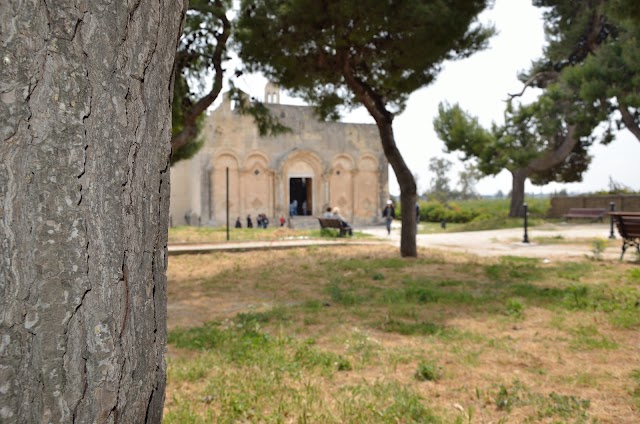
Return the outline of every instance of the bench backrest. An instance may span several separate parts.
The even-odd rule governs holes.
[[[571,208],[568,213],[570,214],[581,215],[598,215],[603,214],[607,211],[606,210],[605,208]]]
[[[341,222],[339,219],[331,218],[326,218],[318,217],[318,220],[322,228],[341,228],[342,226]]]
[[[613,212],[609,214],[615,219],[617,228],[619,232],[622,237],[627,239],[640,238],[640,212],[631,212],[627,213],[621,212]]]

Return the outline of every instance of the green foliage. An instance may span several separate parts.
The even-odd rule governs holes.
[[[373,0],[333,0],[325,3],[313,0],[243,0],[236,35],[240,56],[250,70],[263,72],[268,78],[317,106],[321,116],[336,118],[340,107],[352,107],[360,104],[350,79],[354,78],[394,112],[402,111],[409,94],[433,81],[443,61],[468,56],[477,50],[486,46],[486,41],[493,31],[478,24],[475,17],[489,4],[484,0],[458,0],[451,2],[426,3],[422,1],[384,2]]]
[[[414,376],[416,380],[421,381],[436,381],[441,378],[441,368],[436,364],[432,362],[421,362],[418,366],[415,372]]]
[[[227,43],[231,30],[231,25],[225,14],[231,7],[231,0],[195,0],[189,2],[189,9],[185,17],[182,35],[178,44],[175,62],[175,71],[172,110],[172,138],[183,136],[185,140],[176,147],[172,140],[174,147],[171,160],[172,164],[184,159],[192,158],[205,142],[198,136],[205,118],[204,112],[216,99],[222,88],[222,62],[226,60]],[[207,92],[205,88],[211,75],[213,75],[213,82]]]

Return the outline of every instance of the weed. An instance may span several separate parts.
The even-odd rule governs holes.
[[[414,378],[419,381],[435,381],[441,378],[441,368],[437,364],[430,362],[423,362],[418,364],[417,368],[414,374]]]
[[[372,279],[375,281],[381,281],[385,279],[384,275],[381,273],[377,272],[372,275]]]
[[[299,347],[294,354],[294,360],[302,366],[307,368],[312,367],[319,367],[327,372],[331,370],[346,371],[353,369],[350,363],[346,358],[331,352],[324,352],[313,348],[307,344],[306,344]]]
[[[627,273],[629,279],[633,282],[640,283],[640,269],[636,268],[632,268],[634,269],[630,269]]]
[[[569,262],[563,264],[557,271],[557,275],[562,278],[573,281],[580,281],[581,278],[589,273],[593,271],[593,265],[584,262],[580,263],[576,262]]]
[[[519,300],[512,298],[509,299],[507,299],[505,310],[506,314],[516,319],[524,319],[524,306]]]
[[[525,402],[525,399],[528,395],[528,390],[517,379],[510,388],[501,384],[495,399],[495,403],[498,410],[503,410],[509,412],[511,412],[514,407],[521,405]]]
[[[346,387],[341,390],[336,398],[339,403],[337,422],[346,423],[415,423],[435,424],[443,422],[432,411],[425,406],[423,399],[411,390],[396,382],[377,382],[371,385],[359,385]]]
[[[592,325],[584,326],[581,325],[571,331],[574,337],[571,343],[571,346],[576,349],[583,350],[592,350],[597,349],[612,350],[618,348],[618,344],[614,341],[609,339],[600,333],[596,327]]]
[[[339,304],[345,306],[353,306],[362,302],[364,299],[354,293],[353,289],[349,289],[342,286],[339,281],[333,280],[327,287],[327,291],[331,298],[334,303]]]
[[[606,240],[601,238],[597,238],[592,241],[592,250],[591,250],[594,256],[592,257],[597,261],[598,261],[602,260],[602,254],[606,248],[608,244]]]
[[[538,404],[542,404],[538,408],[537,418],[549,418],[553,417],[566,418],[577,418],[583,420],[587,419],[586,412],[590,405],[590,401],[577,398],[573,396],[560,395],[553,392],[545,399],[538,399]]]
[[[585,309],[590,305],[589,296],[589,287],[582,285],[575,285],[569,287],[566,291],[565,298],[564,296],[565,305],[570,308],[579,310],[581,309]]]
[[[361,363],[364,365],[371,363],[374,358],[378,356],[381,350],[381,346],[378,341],[370,337],[367,333],[362,331],[357,328],[354,328],[349,338],[345,344],[345,348],[347,352],[358,357]]]
[[[282,307],[277,307],[270,310],[263,312],[243,313],[239,313],[236,317],[237,323],[242,326],[250,326],[256,324],[263,324],[271,322],[283,322],[290,321],[291,317],[286,309]]]
[[[538,265],[539,259],[512,257],[502,257],[499,262],[501,263],[489,265],[485,267],[485,272],[488,277],[494,281],[503,282],[523,281],[525,282],[533,280],[540,277],[542,270]]]
[[[443,326],[429,322],[407,322],[389,319],[378,325],[378,326],[382,331],[396,333],[404,335],[436,335],[440,334],[445,330]]]

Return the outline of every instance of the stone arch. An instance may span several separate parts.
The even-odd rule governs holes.
[[[306,186],[306,193],[308,201],[307,206],[307,210],[312,214],[319,214],[321,206],[321,185],[323,162],[317,154],[311,151],[307,151],[297,150],[286,156],[282,162],[282,180],[280,186],[282,195],[279,200],[279,204],[283,205],[285,212],[288,208],[292,194],[290,190],[292,179],[298,180],[299,179],[305,184],[312,182]]]
[[[332,159],[329,174],[329,203],[331,207],[339,207],[343,217],[352,220],[355,209],[354,206],[354,182],[355,162],[352,157],[347,154],[339,154]]]
[[[261,213],[265,213],[268,217],[274,217],[273,197],[273,172],[268,169],[269,158],[263,151],[253,151],[246,157],[243,175],[242,193],[245,207],[243,213],[250,214],[254,217]]]
[[[226,149],[217,153],[213,160],[213,171],[211,174],[211,197],[213,200],[213,221],[219,225],[226,221],[226,169],[229,168],[229,221],[234,222],[236,217],[240,215],[242,207],[241,202],[240,179],[240,161],[238,155],[232,150]]]
[[[380,177],[379,162],[376,157],[370,154],[365,154],[358,159],[358,171],[355,177],[355,183],[356,191],[354,196],[355,200],[355,211],[358,216],[366,216],[377,217],[379,212],[378,208],[380,204],[379,193],[379,183]]]

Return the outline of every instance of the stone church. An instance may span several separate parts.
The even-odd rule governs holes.
[[[233,225],[237,217],[241,217],[244,228],[248,214],[254,219],[259,214],[266,214],[274,226],[281,215],[288,217],[291,204],[297,204],[296,215],[320,216],[327,207],[339,207],[342,217],[357,225],[379,222],[381,211],[388,197],[388,163],[384,155],[376,126],[372,124],[357,124],[320,121],[309,106],[281,105],[278,87],[268,83],[265,90],[265,104],[273,115],[292,131],[274,136],[260,136],[252,117],[242,115],[233,110],[232,103],[226,95],[221,105],[207,117],[203,130],[204,146],[193,158],[176,163],[171,169],[171,225],[225,226],[227,221],[227,184],[228,188],[229,225]]]

